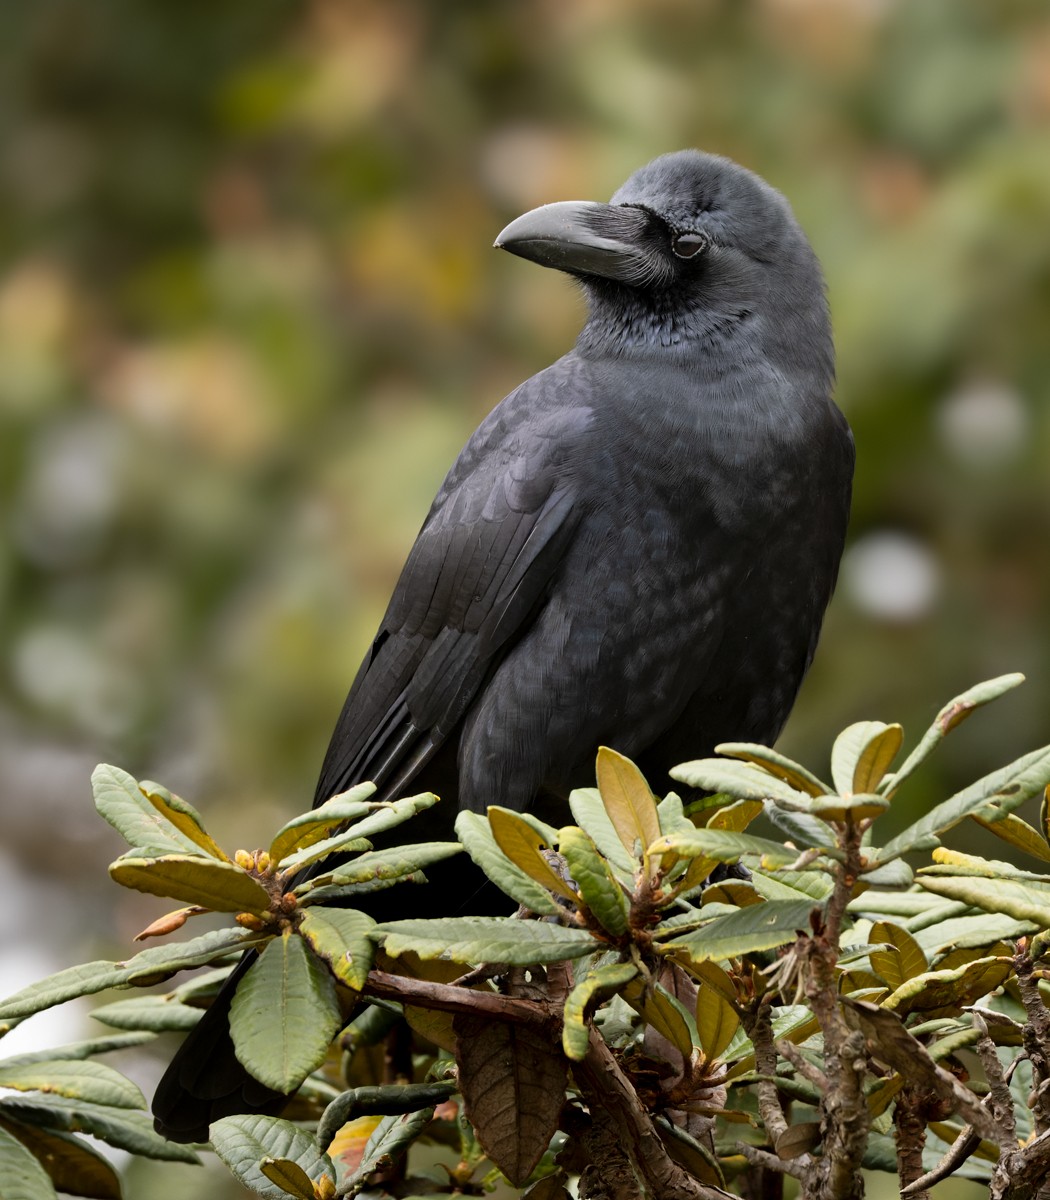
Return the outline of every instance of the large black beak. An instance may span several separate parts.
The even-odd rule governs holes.
[[[529,260],[577,275],[603,277],[635,286],[651,280],[654,272],[653,255],[643,244],[652,220],[645,210],[634,206],[605,204],[586,201],[565,201],[546,205],[530,211],[514,220],[499,235],[493,245]]]

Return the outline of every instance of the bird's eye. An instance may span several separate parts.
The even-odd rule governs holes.
[[[672,242],[672,249],[676,256],[685,259],[694,257],[708,245],[708,239],[705,235],[698,233],[683,233],[675,236]]]

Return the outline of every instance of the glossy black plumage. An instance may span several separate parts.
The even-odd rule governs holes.
[[[595,750],[605,743],[635,758],[658,789],[676,762],[703,755],[723,740],[773,741],[782,727],[812,655],[837,572],[849,509],[854,447],[847,425],[832,402],[833,352],[819,266],[784,198],[760,179],[725,159],[688,151],[658,159],[633,175],[608,204],[557,203],[524,215],[505,229],[496,245],[576,276],[586,292],[590,314],[574,350],[510,394],[478,428],[448,474],[405,565],[382,625],[344,706],[322,768],[315,803],[362,780],[374,779],[383,798],[431,788],[443,802],[407,828],[409,840],[448,836],[458,807],[558,808],[571,787],[592,783]],[[234,1058],[220,1005],[189,1038],[158,1090],[154,1105],[160,1131],[179,1140],[202,1139],[209,1119],[236,1110],[276,1110],[283,1100],[250,1081]],[[438,865],[426,890],[403,886],[381,893],[372,908],[389,916],[470,910],[475,877],[460,857]]]

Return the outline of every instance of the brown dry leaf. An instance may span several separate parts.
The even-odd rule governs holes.
[[[495,1021],[491,1018],[462,1014],[455,1016],[456,1059],[466,1112],[486,1153],[515,1186],[521,1186],[538,1163],[557,1128],[564,1102],[568,1075],[567,1062],[547,1032]]]

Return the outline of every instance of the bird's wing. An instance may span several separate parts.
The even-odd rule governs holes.
[[[563,407],[544,413],[536,397],[536,378],[508,398],[477,431],[450,472],[411,551],[379,631],[342,710],[321,770],[315,804],[365,779],[376,782],[384,799],[395,795],[419,772],[457,725],[486,678],[535,613],[574,533],[579,516],[571,480],[565,472],[566,449],[591,419],[588,408]]]

